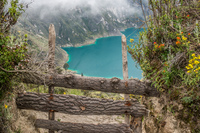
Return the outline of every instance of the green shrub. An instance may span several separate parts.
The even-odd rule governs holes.
[[[18,0],[11,0],[9,3],[7,0],[4,0],[0,1],[0,100],[6,91],[11,90],[11,81],[16,72],[14,74],[13,70],[17,70],[22,69],[25,67],[27,55],[26,53],[27,51],[27,47],[26,49],[27,43],[26,44],[27,39],[27,35],[26,34],[23,38],[20,36],[16,36],[18,37],[11,36],[9,32],[11,27],[12,26],[16,23],[18,18],[24,10],[22,4],[19,4]]]
[[[140,33],[139,43],[135,43],[127,48],[132,57],[140,65],[143,72],[144,78],[151,80],[153,84],[162,94],[167,96],[169,101],[175,101],[179,104],[183,105],[190,117],[190,121],[187,121],[196,132],[200,127],[196,127],[197,123],[200,118],[200,113],[199,115],[200,109],[199,107],[200,103],[199,94],[200,88],[199,84],[200,82],[200,27],[199,17],[198,15],[200,12],[200,2],[189,0],[149,0],[149,5],[151,8],[153,16],[149,16],[149,18],[147,22],[148,28]]]

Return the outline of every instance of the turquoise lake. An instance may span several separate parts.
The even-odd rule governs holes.
[[[81,74],[81,72],[84,76],[95,77],[103,77],[108,78],[117,77],[123,79],[122,64],[122,51],[121,40],[121,36],[109,36],[111,37],[98,38],[94,44],[92,44],[79,47],[66,47],[62,48],[69,54],[69,59],[67,63],[69,64],[69,70],[71,70],[75,71],[79,74]],[[130,54],[128,52],[128,72],[129,78],[131,77],[141,79],[142,77],[142,72],[139,67],[139,64],[137,67]],[[129,41],[131,37],[132,38],[137,42],[138,40],[139,32],[143,30],[144,29],[129,28],[122,32],[127,38],[127,45],[131,45]]]

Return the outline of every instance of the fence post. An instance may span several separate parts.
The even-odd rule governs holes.
[[[122,56],[123,70],[123,78],[124,80],[128,80],[128,68],[127,53],[127,44],[125,35],[122,35]],[[130,116],[129,115],[125,115],[125,123],[129,125],[129,120],[130,122],[129,118]],[[129,94],[124,94],[124,98],[126,102],[127,101],[129,100]],[[128,84],[127,82],[127,86],[128,88]]]
[[[53,79],[54,70],[55,66],[55,44],[56,36],[55,29],[53,24],[50,24],[49,29],[49,49],[48,64],[48,68],[49,72],[51,75],[51,77],[49,78]],[[54,88],[53,84],[49,86],[49,93],[50,95],[49,100],[52,100],[53,98]],[[49,113],[49,120],[54,120],[55,118],[54,110],[50,110]],[[49,133],[54,133],[54,130],[49,130]]]
[[[128,80],[128,69],[127,54],[127,44],[125,35],[122,35],[122,53],[123,69],[123,76],[124,80]],[[125,115],[125,122],[126,124],[130,124],[130,126],[134,133],[142,133],[142,117],[136,117],[138,118],[132,117],[131,119],[131,123],[129,118],[131,117],[129,115]],[[126,101],[130,100],[129,97],[129,96],[130,95],[126,94],[125,93],[124,98]],[[127,85],[128,87],[128,84]]]
[[[142,117],[133,117],[132,115],[130,123],[130,127],[133,131],[135,133],[142,133]]]

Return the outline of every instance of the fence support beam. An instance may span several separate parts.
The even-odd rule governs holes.
[[[125,123],[128,124],[130,123],[130,126],[134,133],[142,133],[142,117],[138,117],[132,116],[131,115],[131,123],[129,119],[130,117],[129,115],[126,115],[125,118]],[[123,76],[124,80],[128,80],[128,68],[127,53],[127,44],[125,35],[122,35],[122,53],[123,69]],[[126,101],[130,100],[129,95],[127,94],[124,95]]]
[[[55,44],[56,36],[55,29],[53,24],[50,24],[49,29],[49,49],[48,64],[48,68],[49,72],[51,75],[52,76],[53,76],[55,67]],[[55,86],[51,85],[49,87],[49,95],[50,93],[49,99],[53,99],[54,87]],[[55,119],[55,115],[54,110],[49,110],[49,120],[53,120]],[[49,132],[50,133],[54,133],[54,131],[50,129]]]
[[[60,131],[62,133],[132,133],[132,131],[127,124],[99,124],[97,125],[93,124],[75,123],[64,122],[52,121],[47,120],[37,119],[35,123],[35,126],[38,128],[44,128],[53,130],[58,131]]]
[[[136,117],[132,116],[131,119],[130,123],[130,127],[133,131],[133,133],[142,133],[142,117]]]
[[[20,93],[17,98],[16,101],[17,107],[20,109],[30,109],[40,111],[47,112],[50,110],[55,110],[53,111],[58,112],[65,113],[75,115],[118,115],[127,114],[138,117],[148,115],[148,111],[145,107],[145,106],[139,103],[137,99],[133,99],[130,101],[105,99],[91,98],[83,96],[67,95],[63,95],[55,94],[53,95],[53,99],[49,99],[50,94],[40,94],[28,92],[24,93]]]
[[[123,78],[127,83],[128,79],[128,68],[127,53],[127,44],[125,35],[122,35],[122,57],[123,71]],[[130,94],[124,94],[124,99],[125,101],[129,101],[130,100],[129,95]],[[125,115],[125,123],[128,124],[129,124],[129,120],[130,122],[129,118],[130,116],[129,115]]]

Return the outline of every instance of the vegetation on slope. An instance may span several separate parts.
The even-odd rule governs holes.
[[[32,32],[30,32],[25,29],[21,28],[16,24],[15,27],[14,25],[11,31],[13,35],[14,33],[15,35],[20,32],[21,35],[26,34],[27,34],[28,51],[29,54],[31,55],[38,56],[37,60],[40,61],[44,61],[46,56],[47,56],[48,52],[48,38],[43,37],[37,34],[35,34]],[[67,61],[68,60],[68,56],[66,52],[60,46],[56,46],[59,44],[56,44],[55,55],[55,63],[57,67],[62,68]]]
[[[27,47],[27,35],[21,36],[18,34],[17,36],[13,36],[9,33],[11,26],[13,26],[17,21],[17,20],[23,11],[23,5],[19,4],[17,0],[12,0],[9,4],[10,7],[7,10],[6,6],[8,6],[8,0],[4,0],[0,2],[0,29],[0,77],[0,99],[1,99],[3,94],[10,89],[11,81],[15,74],[16,73],[9,72],[7,71],[17,70],[25,68],[25,66],[28,60]]]
[[[177,118],[189,124],[193,132],[200,132],[200,87],[199,85],[200,81],[200,24],[199,20],[200,18],[198,14],[200,13],[200,2],[195,0],[149,0],[149,3],[152,13],[147,22],[147,29],[140,33],[139,43],[135,43],[131,46],[128,47],[129,51],[132,55],[133,59],[138,62],[143,72],[144,78],[152,81],[153,83],[161,93],[163,95],[167,96],[167,100],[169,100],[164,103],[166,104],[163,110],[170,110]],[[175,101],[178,104],[170,104]],[[179,108],[181,106],[184,108]]]
[[[28,61],[27,46],[27,35],[21,36],[18,32],[17,36],[13,36],[10,34],[10,30],[12,26],[16,23],[20,15],[24,12],[23,5],[18,3],[18,0],[13,0],[9,1],[5,0],[1,0],[0,3],[0,102],[0,132],[3,132],[2,133],[7,131],[7,126],[9,123],[9,119],[12,117],[9,112],[10,109],[6,103],[5,105],[3,101],[2,103],[3,98],[8,95],[11,91],[13,91],[12,85],[14,85],[13,81],[12,80],[19,70],[24,69]],[[8,99],[9,101],[11,97],[9,95]]]

